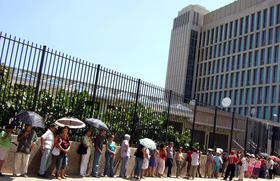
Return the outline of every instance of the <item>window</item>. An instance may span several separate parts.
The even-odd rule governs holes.
[[[278,66],[274,66],[273,69],[273,83],[277,82],[278,74]]]
[[[243,16],[240,20],[239,33],[239,35],[242,35],[243,33],[243,26],[244,20]]]
[[[226,71],[229,71],[230,67],[230,57],[228,57],[227,60]]]
[[[259,51],[257,49],[255,52],[255,57],[254,66],[258,66],[259,55]]]
[[[263,88],[261,87],[259,88],[258,97],[258,104],[262,104],[263,90]]]
[[[235,74],[231,73],[231,79],[230,88],[233,88],[234,86],[234,75]]]
[[[263,119],[268,120],[269,118],[269,111],[267,106],[264,107],[264,112]]]
[[[216,76],[216,80],[215,89],[218,89],[219,77],[220,76]]]
[[[208,58],[208,46],[205,50],[205,60],[209,59]]]
[[[246,51],[248,47],[248,36],[246,36],[245,35],[244,40],[243,50]]]
[[[205,78],[203,78],[202,83],[202,91],[204,91],[205,87]]]
[[[280,24],[280,4],[278,4],[277,7],[277,24]]]
[[[271,81],[271,68],[269,67],[267,67],[266,76],[266,83],[270,83]]]
[[[221,25],[220,28],[220,34],[219,41],[222,41],[223,37],[223,25]]]
[[[253,48],[254,40],[254,34],[251,34],[250,36],[250,40],[249,49],[252,49]]]
[[[232,56],[231,69],[231,70],[235,70],[235,56]]]
[[[213,105],[213,93],[210,93],[210,105]]]
[[[236,37],[237,36],[238,28],[238,20],[235,20],[234,36]]]
[[[203,38],[202,45],[205,46],[205,40],[206,34],[207,33],[203,32]]]
[[[276,35],[275,42],[278,43],[280,42],[280,27],[277,27],[276,30]]]
[[[245,116],[248,116],[248,107],[245,107],[245,114],[244,112]]]
[[[252,66],[253,58],[253,53],[251,52],[249,52],[249,56],[248,67],[251,67]]]
[[[263,65],[265,60],[265,49],[262,49],[261,52],[261,56],[260,65]]]
[[[212,76],[211,81],[210,89],[213,90],[214,80],[214,76],[213,78]]]
[[[247,85],[251,85],[251,70],[248,70],[247,73]]]
[[[223,87],[224,75],[221,75],[220,82],[220,89],[223,89]]]
[[[249,16],[246,16],[245,21],[245,34],[249,33],[248,32],[249,22]]]
[[[200,91],[201,83],[201,79],[199,79],[198,84],[198,91]]]
[[[217,73],[216,72],[216,68],[215,65],[216,67],[216,62],[214,61],[213,60],[212,73],[213,74]]]
[[[217,56],[217,45],[215,45],[214,48],[214,53],[213,58],[216,58]]]
[[[241,61],[241,55],[242,54],[238,55],[237,60],[237,67],[236,65],[237,69],[240,69]]]
[[[225,24],[225,27],[224,40],[228,39],[227,38],[228,28],[228,24]]]
[[[242,68],[246,68],[247,54],[248,53],[244,53],[243,56]]]
[[[279,46],[275,46],[275,48],[274,53],[275,51],[274,56],[274,62],[278,62],[279,60]]]
[[[273,40],[272,42],[273,38],[273,29],[269,29],[269,33],[268,42],[269,45],[272,44]]]
[[[271,7],[270,9],[270,13],[269,26],[272,26],[274,23],[274,7]]]
[[[241,52],[242,50],[242,37],[239,38],[239,43],[238,52]]]
[[[238,97],[239,97],[238,90],[235,90],[235,94],[234,105],[238,105],[239,104],[238,101],[239,100]]]
[[[262,107],[257,107],[257,118],[260,118],[261,120],[262,116]]]
[[[212,57],[212,45],[209,49],[209,59],[213,58]]]
[[[252,88],[252,93],[251,104],[256,104],[256,88]]]
[[[240,72],[236,72],[235,85],[237,87],[239,87],[239,82],[240,78],[239,80],[240,74]]]
[[[270,87],[266,87],[265,90],[265,104],[269,104],[269,91]]]
[[[221,55],[222,44],[220,42],[218,49],[218,57],[222,56]]]
[[[251,30],[250,28],[251,32],[254,32],[255,22],[255,14],[252,14],[251,17]]]
[[[225,79],[225,88],[228,88],[228,84],[229,74],[226,74]]]
[[[223,56],[225,56],[227,51],[227,44],[228,43],[224,42],[223,47]]]
[[[267,42],[266,35],[266,31],[263,31],[262,34],[262,44],[263,46],[266,45],[266,40]]]
[[[258,74],[256,73],[258,73],[257,69],[254,69],[253,74],[254,75],[253,78],[253,85],[256,85],[257,83],[257,82],[258,78],[257,80]]]
[[[257,32],[256,35],[255,48],[258,48],[260,45],[260,34],[261,33]]]
[[[257,15],[257,21],[256,30],[259,30],[260,29],[261,21],[261,12],[258,12]]]
[[[266,28],[267,26],[267,10],[266,8],[263,12],[263,28]]]
[[[207,65],[206,67],[207,63],[204,63],[204,68],[203,75],[206,75],[207,74],[207,70],[206,72],[207,69]]]
[[[249,104],[250,98],[250,89],[246,89],[246,103],[244,104]]]
[[[233,26],[233,22],[230,22],[229,34],[229,38],[232,38],[232,32]]]
[[[211,37],[210,44],[213,44],[214,34],[214,29],[212,29],[211,32]]]
[[[228,43],[228,54],[232,53],[231,52],[232,43],[231,39]]]
[[[272,47],[270,47],[268,48],[267,57],[267,64],[270,64],[272,61]]]
[[[210,31],[208,29],[207,34],[206,46],[207,45],[209,45],[209,41]]]
[[[276,86],[272,86],[272,92],[271,103],[276,103],[277,99],[277,87]]]
[[[210,77],[207,77],[206,86],[206,90],[209,90]]]
[[[217,42],[218,38],[218,27],[216,27],[215,38],[215,44]]]
[[[211,72],[211,62],[209,62],[208,67],[208,74],[212,73]]]
[[[241,86],[244,86],[245,84],[245,72],[244,70],[241,74]]]
[[[202,47],[201,54],[201,61],[205,60],[204,59],[204,49]]]
[[[220,71],[220,60],[217,60],[217,64],[216,73],[219,73]]]
[[[233,44],[233,51],[231,52],[235,53],[237,48],[237,39],[234,39]]]
[[[276,114],[276,107],[274,106],[271,107],[271,111],[270,120],[271,120],[275,122],[276,122],[277,118],[276,120],[276,117],[274,117],[274,114]]]
[[[244,89],[241,89],[240,92],[240,97],[239,104],[243,105],[244,103]]]
[[[221,72],[224,72],[225,68],[225,59],[222,59],[222,63]]]
[[[261,68],[260,71],[260,77],[259,84],[263,84],[264,80],[264,68]]]

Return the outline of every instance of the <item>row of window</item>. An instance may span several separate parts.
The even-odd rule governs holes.
[[[275,63],[279,62],[280,57],[279,56],[280,51],[279,46],[275,46],[273,49],[273,47],[269,47],[265,49],[257,50],[250,52],[232,56],[221,59],[214,60],[199,64],[199,76],[211,75],[212,74],[237,70],[245,68],[249,68],[255,66],[263,65],[268,64]]]
[[[250,50],[255,48],[259,48],[263,46],[270,45],[274,43],[280,43],[280,26],[275,28],[274,27],[274,32],[273,29],[269,29],[268,31],[264,30],[265,31],[254,33],[256,34],[251,34],[247,36],[238,38],[239,39],[230,40],[226,42],[214,45],[209,47],[203,48],[200,49],[200,61],[208,60],[214,58],[225,56],[233,54],[244,51]]]
[[[231,88],[241,87],[245,86],[258,85],[266,84],[275,83],[278,81],[278,66],[272,66],[274,67],[258,68],[251,70],[239,72],[231,73],[224,74],[210,77],[203,78],[199,78],[198,81],[197,91],[213,90]]]
[[[280,4],[279,4],[275,7],[271,7],[255,13],[240,18],[230,22],[207,31],[205,31],[200,35],[202,40],[200,46],[206,46],[210,44],[216,43],[219,41],[225,40],[229,38],[235,37],[239,35],[247,34],[249,31],[253,32],[262,28],[266,28],[270,26],[272,26],[276,24],[280,24]],[[276,7],[276,12],[275,10]]]
[[[229,111],[234,111],[234,112],[239,114],[248,116],[248,113],[245,106],[245,109],[243,105],[251,105],[249,104],[257,105],[268,104],[266,105],[272,104],[276,104],[277,96],[277,89],[276,85],[271,87],[264,87],[248,89],[235,90],[215,92],[216,93],[207,93],[197,94],[198,101],[201,102],[205,102],[209,104],[217,106],[221,106],[221,102],[224,97],[230,97],[232,100],[232,105]],[[267,106],[258,106],[257,109],[257,113],[255,116],[259,118],[268,119],[269,119],[273,118],[268,116],[268,112],[263,114],[258,111],[263,109],[265,110]],[[276,108],[272,108],[271,111],[271,115],[276,114]],[[234,107],[234,106],[238,106],[240,105],[243,107],[235,108]],[[272,106],[270,107],[274,107],[276,106]]]

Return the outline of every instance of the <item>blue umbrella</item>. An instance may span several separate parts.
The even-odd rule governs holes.
[[[89,118],[85,120],[87,124],[88,123],[91,127],[92,126],[98,129],[107,131],[109,130],[106,124],[100,120],[98,119]]]
[[[45,128],[45,122],[43,118],[38,114],[32,111],[23,111],[16,115],[16,118],[17,120],[22,122],[28,125],[32,125],[30,126],[35,127]]]
[[[156,150],[156,145],[154,141],[148,138],[144,138],[139,140],[141,145],[142,145],[147,148],[152,150]]]

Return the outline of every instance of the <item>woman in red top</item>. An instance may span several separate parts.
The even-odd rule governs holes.
[[[164,172],[165,166],[165,159],[167,155],[166,146],[163,144],[161,144],[160,147],[159,155],[160,159],[159,157],[158,173],[158,177],[159,177],[161,178]]]

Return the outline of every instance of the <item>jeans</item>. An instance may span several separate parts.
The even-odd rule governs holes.
[[[21,174],[27,174],[28,165],[30,156],[30,154],[26,154],[21,152],[16,152],[15,156],[14,169],[13,173],[16,174],[17,174],[18,166],[21,168]]]
[[[52,159],[51,149],[45,149],[42,154],[41,160],[39,173],[40,175],[44,175],[46,171],[49,167],[51,165]]]
[[[98,150],[95,150],[94,154],[94,158],[92,172],[92,176],[98,176],[98,168],[100,161],[101,155]]]
[[[168,167],[167,177],[170,177],[171,175],[171,170],[173,166],[173,158],[167,158],[166,162],[166,166]]]
[[[135,167],[134,176],[138,176],[139,178],[140,174],[140,171],[142,167],[144,159],[139,157],[136,157],[135,162]]]
[[[120,173],[120,177],[125,177],[126,175],[127,168],[128,164],[128,160],[129,158],[127,155],[126,157],[122,157],[122,161]]]
[[[109,174],[107,174],[108,170],[108,166],[110,170],[109,171],[110,174],[108,175],[111,177],[115,176],[114,175],[113,165],[114,163],[115,157],[113,157],[113,154],[106,151],[105,156],[105,160],[106,158],[105,162],[104,175],[104,176]]]
[[[232,180],[234,178],[235,172],[235,164],[228,164],[225,175],[224,180],[227,180],[228,176],[230,176],[229,180]]]
[[[59,153],[61,154],[57,157],[56,168],[58,170],[64,170],[66,168],[67,162],[68,158],[67,160],[67,155],[62,153]]]
[[[81,158],[80,173],[80,175],[84,177],[84,176],[88,175],[87,174],[88,163],[90,158],[91,153],[91,149],[89,148],[87,148],[87,153],[82,155]]]

